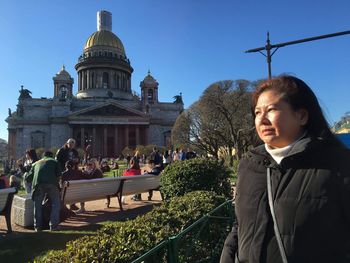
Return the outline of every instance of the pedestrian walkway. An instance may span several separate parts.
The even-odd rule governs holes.
[[[128,196],[125,198],[126,203],[123,207],[123,211],[120,211],[118,203],[117,198],[115,197],[111,199],[111,203],[109,208],[106,207],[106,199],[88,202],[85,203],[86,212],[80,214],[74,215],[70,217],[60,224],[60,229],[63,230],[75,230],[73,229],[95,224],[96,224],[108,221],[123,221],[134,218],[138,216],[146,213],[152,210],[153,205],[161,203],[161,197],[159,191],[154,191],[152,202],[147,200],[148,193],[142,193],[142,201],[132,201],[131,198],[133,196]],[[12,229],[14,234],[29,232],[34,232],[34,230],[21,227],[17,225],[12,222]],[[0,237],[6,235],[6,223],[4,217],[0,217]],[[12,216],[12,220],[13,222],[13,215]]]

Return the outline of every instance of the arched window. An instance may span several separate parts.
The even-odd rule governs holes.
[[[103,72],[103,79],[102,83],[103,82],[102,84],[103,88],[108,88],[109,78],[109,74],[107,72]]]
[[[152,89],[148,89],[147,98],[149,103],[153,103],[153,94],[154,96],[153,91]]]
[[[61,85],[60,88],[59,95],[60,99],[66,99],[68,94],[68,91],[65,85]]]

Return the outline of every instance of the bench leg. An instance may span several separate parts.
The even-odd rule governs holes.
[[[120,210],[123,211],[122,200],[122,195],[117,195],[117,199],[119,204]]]
[[[6,213],[5,216],[7,227],[7,233],[12,233],[11,219],[11,215],[10,213]]]
[[[106,205],[108,209],[110,206],[110,200],[111,200],[110,196],[108,196],[106,198],[107,200]]]

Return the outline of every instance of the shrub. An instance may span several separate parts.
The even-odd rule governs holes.
[[[157,244],[166,238],[175,235],[193,223],[207,213],[212,210],[224,201],[224,197],[220,197],[212,192],[196,191],[181,197],[176,197],[169,202],[165,202],[160,206],[154,209],[150,212],[133,220],[122,222],[117,222],[111,223],[98,230],[96,235],[92,236],[86,236],[73,241],[68,242],[65,250],[59,251],[51,251],[41,258],[36,259],[36,262],[58,263],[69,262],[130,262],[151,249]],[[207,251],[200,250],[200,254],[192,253],[198,257],[206,257],[203,253],[210,254],[212,250],[207,248],[211,246],[215,248],[218,238],[217,228],[215,231],[204,232],[206,239],[205,243],[200,243]],[[154,262],[166,262],[166,251],[162,251],[154,256]],[[181,253],[185,253],[182,248]],[[226,229],[225,225],[222,229]],[[184,258],[183,254],[180,258]]]
[[[214,160],[198,158],[188,160],[175,162],[167,166],[163,172],[160,179],[161,191],[165,199],[169,199],[175,196],[181,196],[189,192],[198,190],[209,191],[213,191],[219,195],[223,195],[231,200],[232,196],[229,177],[230,173],[225,166]]]

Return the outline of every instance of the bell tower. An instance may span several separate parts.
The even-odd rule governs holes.
[[[54,98],[56,98],[64,100],[72,97],[72,88],[74,81],[74,80],[70,75],[65,69],[65,68],[64,64],[61,69],[56,75],[53,79],[54,83]]]
[[[158,87],[159,83],[151,76],[150,71],[148,71],[148,74],[140,84],[141,90],[141,99],[144,105],[158,103]]]

